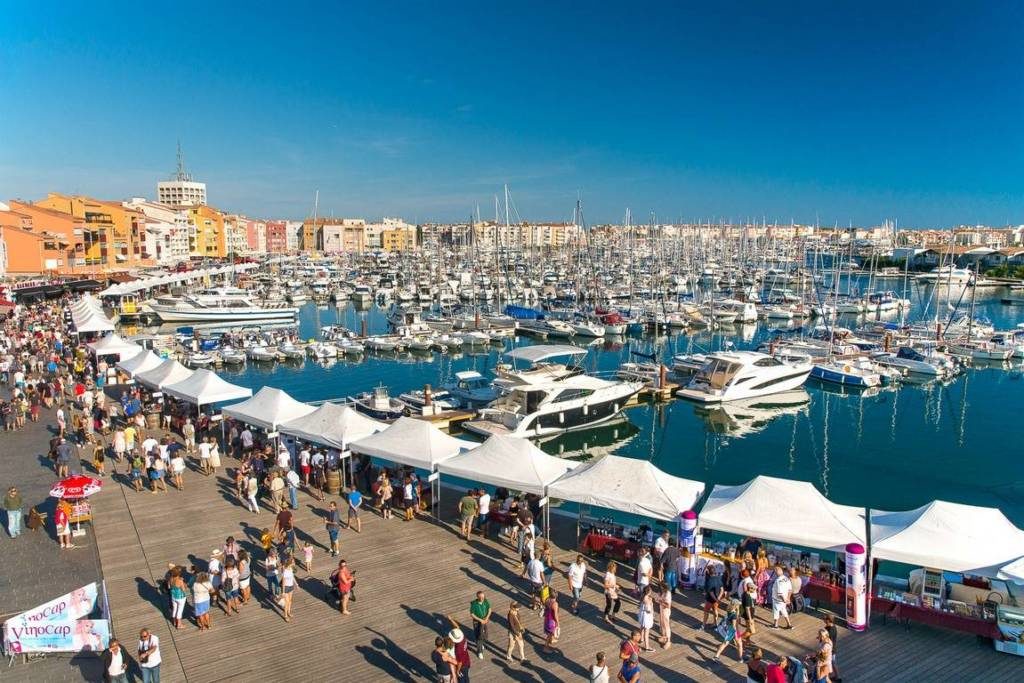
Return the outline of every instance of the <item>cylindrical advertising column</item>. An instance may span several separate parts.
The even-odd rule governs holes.
[[[846,566],[846,619],[848,628],[857,631],[865,630],[867,623],[867,598],[866,594],[867,580],[867,557],[865,548],[861,544],[851,543],[846,546],[845,562]]]
[[[698,520],[697,513],[690,509],[679,514],[679,542],[680,552],[684,549],[688,550],[689,560],[679,573],[679,582],[685,588],[691,588],[695,585],[698,549],[696,535]]]

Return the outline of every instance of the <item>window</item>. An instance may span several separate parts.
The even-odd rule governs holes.
[[[783,364],[776,359],[772,357],[768,357],[766,358],[760,359],[754,362],[754,365],[758,367],[772,367],[777,366]]]
[[[593,390],[587,389],[564,389],[554,399],[555,402],[562,402],[582,398],[589,396],[593,393]]]

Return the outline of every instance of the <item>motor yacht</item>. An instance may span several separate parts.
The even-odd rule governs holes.
[[[442,388],[459,401],[461,405],[472,408],[488,404],[497,399],[500,391],[491,383],[493,382],[476,371],[468,370],[456,372],[454,381],[443,384]]]
[[[705,403],[722,402],[768,395],[791,390],[802,386],[812,370],[812,365],[807,361],[785,362],[769,355],[753,351],[731,351],[709,354],[707,364],[697,372],[686,386],[675,393],[678,397]]]
[[[506,361],[497,365],[494,372],[496,376],[493,384],[501,390],[506,390],[519,385],[542,383],[560,380],[583,373],[578,363],[587,353],[586,349],[570,345],[534,345],[513,349],[505,354]],[[570,358],[572,363],[549,362],[556,358]],[[525,363],[526,367],[519,368],[519,362]]]
[[[173,303],[164,303],[156,302],[149,304],[151,310],[164,322],[209,321],[272,320],[295,319],[299,308],[272,304],[256,305],[249,299],[240,297],[215,300],[209,299],[201,299],[196,296],[187,296]]]
[[[958,368],[952,358],[936,350],[920,350],[906,346],[900,348],[895,352],[879,352],[871,354],[870,358],[877,364],[891,368],[901,369],[907,372],[929,377],[947,377],[956,373]]]
[[[350,399],[355,409],[375,419],[384,420],[393,420],[403,416],[407,404],[395,398],[390,397],[387,388],[383,386],[378,386],[371,392],[365,392]]]
[[[508,393],[480,411],[478,419],[463,424],[463,429],[486,436],[500,434],[523,438],[540,437],[596,425],[611,419],[620,413],[627,403],[643,386],[640,382],[610,381],[587,375],[576,375],[556,381],[515,386]]]
[[[955,267],[951,265],[947,265],[933,270],[929,272],[920,274],[915,277],[917,281],[925,283],[938,284],[948,283],[963,284],[969,283],[973,277],[973,273],[969,270]]]

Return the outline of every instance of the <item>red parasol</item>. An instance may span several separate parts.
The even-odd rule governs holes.
[[[91,477],[82,475],[73,475],[62,480],[56,483],[50,491],[49,496],[59,498],[82,498],[90,496],[100,491],[103,483],[101,480]]]

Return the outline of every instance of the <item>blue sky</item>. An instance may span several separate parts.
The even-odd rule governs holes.
[[[314,192],[319,188],[321,213],[349,216],[401,215],[412,221],[464,219],[478,206],[485,217],[494,214],[494,196],[507,181],[520,216],[526,219],[567,219],[580,192],[589,222],[618,221],[629,206],[636,220],[720,219],[875,224],[892,217],[908,226],[1024,222],[1024,66],[1019,42],[1024,10],[1020,3],[800,2],[764,3],[473,3],[409,2],[318,5],[303,3],[65,3],[47,8],[6,0],[0,40],[0,197],[38,198],[51,189],[114,198],[155,194],[155,183],[173,171],[176,140],[182,140],[189,169],[208,184],[210,202],[219,208],[267,217],[301,218],[311,212]]]

